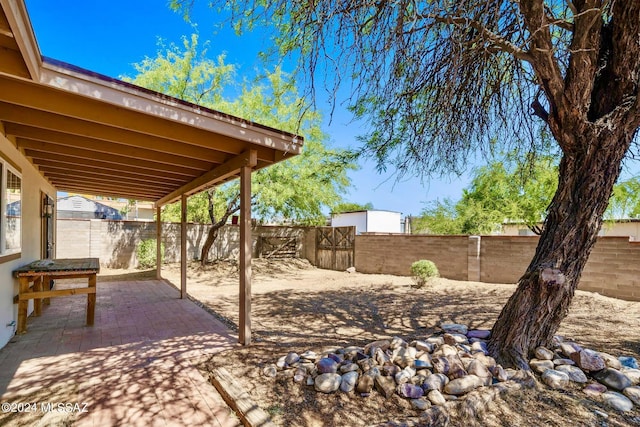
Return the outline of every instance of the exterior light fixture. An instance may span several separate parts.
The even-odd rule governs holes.
[[[53,216],[54,206],[53,201],[52,199],[46,196],[45,197],[43,201],[43,214],[42,212],[43,217],[48,218],[54,217]]]

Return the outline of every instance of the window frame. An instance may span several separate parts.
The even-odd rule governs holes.
[[[0,211],[3,213],[0,216],[0,263],[10,261],[21,257],[23,242],[24,208],[23,204],[24,200],[23,179],[22,172],[18,167],[0,154]],[[7,208],[8,204],[7,192],[8,176],[9,171],[20,180],[20,227],[19,244],[17,248],[11,249],[6,249],[6,242],[8,222]]]

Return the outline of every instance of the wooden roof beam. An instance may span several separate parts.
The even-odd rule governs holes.
[[[17,139],[18,148],[23,149],[26,156],[33,158],[36,164],[36,159],[58,159],[66,157],[74,157],[84,159],[91,159],[98,158],[101,162],[113,164],[113,169],[116,170],[120,169],[125,170],[140,168],[161,172],[166,171],[193,177],[200,175],[204,171],[192,168],[180,166],[163,164],[158,162],[144,161],[118,156],[104,154],[98,157],[92,151],[63,147],[55,151],[51,151],[36,145],[32,141],[21,139]]]
[[[156,207],[170,203],[180,198],[184,194],[188,195],[196,193],[203,189],[211,186],[216,183],[227,180],[231,176],[237,175],[242,167],[249,167],[254,168],[257,164],[257,154],[255,150],[250,150],[233,158],[227,162],[204,174],[189,183],[159,199],[156,203]]]
[[[34,141],[40,141],[49,144],[51,143],[63,146],[84,149],[94,151],[97,153],[108,153],[143,160],[151,160],[162,163],[179,165],[193,167],[200,170],[207,170],[211,168],[211,162],[199,159],[184,157],[177,155],[129,145],[111,142],[107,142],[81,136],[65,134],[60,132],[9,123],[5,125],[6,133],[17,137]]]
[[[113,177],[113,173],[99,169],[93,168],[86,171],[80,171],[66,167],[61,164],[52,165],[39,162],[38,169],[43,173],[47,175],[60,174],[79,178],[85,176],[99,178]],[[147,174],[134,174],[122,171],[118,173],[119,178],[133,182],[166,184],[175,186],[176,184],[185,183],[184,179],[175,180],[166,178],[166,177],[157,175],[151,176]]]
[[[74,192],[74,193],[87,194],[96,196],[113,197],[130,199],[153,202],[159,198],[156,196],[132,190],[124,191],[120,189],[116,191],[104,188],[97,189],[94,187],[86,187],[79,185],[69,184],[65,184],[57,187],[59,191]]]
[[[237,131],[239,139],[221,134],[213,136],[211,131],[199,128],[195,122],[182,122],[166,117],[146,113],[107,103],[103,100],[79,95],[73,92],[52,87],[39,85],[25,80],[8,79],[0,75],[0,90],[2,101],[18,106],[25,106],[36,110],[54,113],[58,115],[79,119],[84,121],[168,139],[178,142],[234,155],[249,149],[255,149],[261,159],[273,161],[274,149],[281,145],[275,138],[266,138],[263,146],[257,145],[259,138],[253,143],[241,137],[242,131]],[[197,121],[198,117],[194,115],[193,120]],[[245,133],[250,134],[246,128]],[[0,119],[4,119],[1,114]]]
[[[88,172],[87,173],[77,172],[66,173],[61,171],[56,172],[46,172],[45,176],[51,180],[59,181],[68,179],[75,180],[79,180],[85,183],[98,184],[98,183],[113,184],[128,186],[133,186],[137,188],[148,190],[148,189],[153,190],[157,189],[165,192],[175,187],[170,184],[146,181],[142,180],[136,180],[112,177],[97,176]]]
[[[102,190],[111,192],[115,194],[121,193],[122,194],[134,194],[147,197],[147,198],[143,200],[155,201],[165,193],[161,190],[152,190],[142,189],[129,185],[130,186],[113,184],[102,184],[98,187],[95,184],[81,182],[77,180],[69,179],[59,179],[51,181],[60,189],[66,189],[71,188],[92,190],[94,193],[96,188],[98,188],[101,192]]]

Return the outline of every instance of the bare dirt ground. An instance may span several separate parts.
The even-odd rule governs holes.
[[[257,258],[253,263],[252,313],[253,345],[234,349],[214,356],[203,368],[224,367],[231,372],[259,406],[270,414],[275,424],[281,426],[367,426],[420,415],[406,400],[396,396],[385,399],[375,392],[368,398],[340,393],[325,395],[290,380],[266,378],[261,369],[291,351],[322,350],[351,345],[363,345],[372,340],[398,336],[410,340],[430,335],[441,322],[463,323],[472,328],[491,328],[503,305],[514,290],[514,286],[437,279],[423,289],[414,289],[410,278],[387,275],[373,275],[320,270],[301,260],[268,262]],[[553,391],[541,384],[533,388],[511,393],[489,403],[481,415],[452,414],[450,426],[640,426],[640,409],[623,414],[606,407],[599,399],[589,397],[577,388],[564,391]],[[640,358],[640,302],[629,302],[578,291],[568,315],[558,333],[585,346],[615,355],[627,355]],[[220,316],[233,328],[238,322],[238,281],[237,266],[227,262],[219,262],[203,267],[195,263],[189,266],[188,293]],[[180,276],[177,264],[163,267],[163,276],[178,285]]]

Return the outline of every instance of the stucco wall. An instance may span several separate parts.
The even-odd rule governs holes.
[[[5,159],[21,169],[22,181],[22,203],[21,207],[22,235],[21,253],[19,258],[0,263],[0,347],[4,346],[14,334],[15,328],[12,322],[17,322],[17,304],[13,304],[13,298],[18,292],[18,284],[11,274],[13,270],[25,264],[41,258],[42,249],[41,244],[41,191],[46,193],[55,199],[56,191],[29,163],[18,151],[10,140],[4,138],[4,132],[0,123],[0,153]],[[32,300],[29,307],[29,312],[32,312]]]
[[[61,219],[57,221],[58,234],[57,256],[61,258],[70,258],[91,256],[100,258],[101,265],[113,268],[131,268],[137,266],[136,247],[145,239],[156,239],[156,222],[87,220],[75,220]],[[303,227],[281,227],[257,226],[252,229],[253,244],[253,256],[258,256],[257,245],[259,237],[272,237],[295,236],[297,244],[297,257],[307,257],[307,229]],[[211,258],[229,258],[239,256],[239,230],[237,226],[228,225],[221,229],[217,240],[210,253]],[[180,223],[164,223],[162,237],[165,249],[165,262],[178,262],[180,258]],[[210,226],[201,224],[187,224],[187,258],[191,260],[199,259]]]

